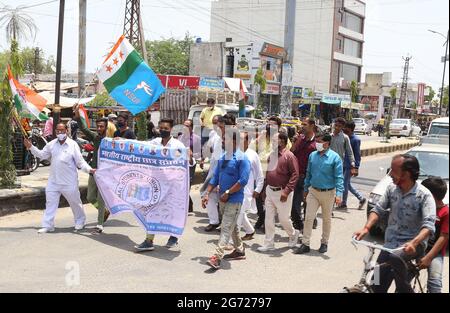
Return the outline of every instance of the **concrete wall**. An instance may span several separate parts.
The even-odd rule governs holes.
[[[192,44],[190,48],[190,65],[189,74],[193,76],[202,76],[221,77],[223,74],[224,48],[224,44],[220,42],[209,42],[211,43]]]

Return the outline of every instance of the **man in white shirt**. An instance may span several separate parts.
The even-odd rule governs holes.
[[[171,133],[175,122],[171,119],[162,119],[159,123],[159,130],[161,137],[156,138],[150,141],[150,144],[157,146],[168,148],[174,148],[184,150],[185,146],[182,142],[172,136]],[[135,245],[136,252],[154,251],[154,248],[153,244],[155,236],[154,234],[147,234],[146,239],[139,245]],[[166,245],[167,249],[175,248],[178,244],[178,238],[171,235]],[[190,166],[196,165],[193,157],[193,153],[189,149],[189,158],[190,158],[189,162]]]
[[[225,126],[224,120],[222,116],[218,115],[213,118],[213,129],[210,133],[209,140],[205,147],[207,153],[204,153],[209,156],[210,160],[210,166],[208,174],[203,185],[200,190],[201,196],[203,196],[206,192],[210,181],[214,175],[217,164],[222,155],[222,133],[224,132]],[[208,215],[209,220],[209,224],[205,228],[205,232],[210,232],[216,229],[220,226],[219,209],[218,211],[219,201],[219,195],[217,189],[209,194],[209,201],[206,207]]]
[[[244,241],[252,240],[255,233],[255,229],[250,222],[247,215],[249,213],[257,213],[256,199],[259,197],[264,187],[264,176],[260,159],[258,153],[249,147],[250,141],[248,132],[243,132],[241,135],[242,139],[241,140],[245,154],[250,162],[251,168],[248,184],[246,186],[244,190],[244,199],[240,214],[237,223],[244,228],[245,236],[241,238]]]
[[[85,225],[86,217],[84,212],[79,190],[78,169],[80,169],[87,173],[96,173],[86,162],[83,158],[77,143],[68,137],[68,129],[65,124],[59,123],[56,128],[56,132],[57,138],[46,145],[42,151],[32,145],[30,139],[25,139],[24,143],[26,148],[31,151],[33,155],[42,160],[51,159],[50,175],[46,189],[46,207],[42,224],[42,228],[37,233],[46,233],[54,231],[54,219],[59,206],[60,196],[63,195],[68,202],[73,212],[75,221],[75,230],[78,231],[83,229]]]

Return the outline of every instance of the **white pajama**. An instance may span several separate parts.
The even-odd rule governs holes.
[[[211,225],[216,225],[220,224],[219,213],[218,207],[219,203],[219,196],[217,192],[211,192],[209,195],[209,200],[207,205],[207,209],[209,221],[210,226]]]
[[[54,228],[54,221],[57,210],[59,207],[60,197],[62,194],[69,204],[72,210],[74,217],[75,222],[75,226],[84,226],[86,222],[86,216],[84,212],[79,190],[78,185],[74,187],[76,188],[64,186],[52,186],[53,188],[46,189],[46,207],[42,223],[42,227],[47,228]]]

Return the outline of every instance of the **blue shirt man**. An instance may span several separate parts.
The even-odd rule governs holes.
[[[359,169],[361,162],[361,148],[360,150],[361,145],[361,141],[359,137],[353,133],[347,136],[349,136],[349,137],[355,161],[355,168]],[[347,169],[351,169],[351,162],[350,158],[346,153],[345,157],[344,168]]]
[[[339,155],[331,149],[329,149],[322,155],[318,150],[312,153],[309,158],[307,172],[305,180],[305,192],[308,192],[310,187],[323,190],[328,189],[336,189],[336,193],[337,197],[341,198],[343,194],[344,188],[343,180],[344,182],[342,161]]]

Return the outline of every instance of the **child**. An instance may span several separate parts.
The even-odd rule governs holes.
[[[427,291],[430,293],[442,293],[442,276],[444,261],[449,235],[449,210],[448,205],[445,205],[443,201],[447,192],[447,186],[444,180],[438,177],[432,177],[423,181],[422,185],[429,189],[435,199],[437,211],[436,232],[434,236],[430,238],[427,253],[421,260],[419,265],[420,269],[428,268],[428,276]]]

